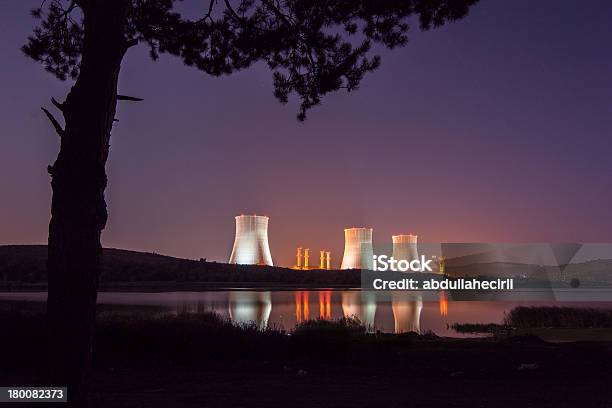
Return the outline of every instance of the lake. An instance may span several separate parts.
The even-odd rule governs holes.
[[[583,306],[612,308],[612,302],[508,301],[463,301],[449,300],[445,292],[412,293],[400,292],[383,295],[355,290],[302,290],[288,291],[224,290],[220,291],[143,293],[133,292],[99,292],[98,304],[139,308],[150,307],[162,313],[192,313],[215,312],[237,323],[255,322],[260,328],[275,327],[290,330],[299,322],[310,319],[335,319],[345,316],[355,316],[370,327],[384,332],[397,333],[413,331],[422,333],[430,330],[441,336],[462,337],[449,327],[454,323],[501,323],[505,313],[517,306]],[[0,301],[22,301],[45,302],[47,292],[0,292]]]

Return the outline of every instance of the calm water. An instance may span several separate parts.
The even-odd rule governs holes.
[[[506,312],[519,305],[531,305],[584,306],[612,308],[612,302],[551,302],[541,301],[519,302],[497,301],[449,301],[445,293],[430,293],[426,295],[399,293],[384,299],[377,298],[375,294],[348,290],[261,291],[237,290],[226,291],[141,293],[125,292],[103,292],[99,294],[99,304],[141,307],[150,306],[168,313],[199,313],[213,311],[238,323],[254,322],[261,328],[273,326],[291,329],[300,321],[319,318],[334,319],[344,316],[356,316],[369,326],[381,331],[399,333],[411,331],[422,332],[431,330],[441,336],[459,336],[449,326],[456,322],[484,323],[501,322]],[[30,292],[26,293],[0,293],[0,301],[20,300],[35,301],[45,301],[46,292]]]

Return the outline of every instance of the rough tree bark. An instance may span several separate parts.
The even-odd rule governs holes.
[[[61,147],[56,161],[49,169],[53,194],[49,231],[47,268],[48,274],[48,342],[45,379],[54,385],[68,385],[69,406],[87,406],[87,387],[91,370],[96,303],[102,249],[100,239],[107,220],[107,212],[104,194],[107,182],[105,167],[109,151],[109,140],[116,109],[118,76],[122,59],[130,44],[125,40],[124,31],[128,5],[126,0],[87,0],[82,6],[84,17],[84,42],[79,76],[63,103],[53,102],[66,119],[64,129],[54,120],[49,112],[45,110],[61,137]]]

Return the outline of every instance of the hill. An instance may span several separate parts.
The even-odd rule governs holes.
[[[360,286],[360,272],[356,270],[341,271],[335,270],[320,270],[300,271],[279,267],[244,265],[234,265],[222,263],[192,260],[172,257],[157,254],[109,248],[105,248],[103,252],[101,280],[101,287],[125,286],[130,284],[145,283],[153,287],[173,285],[174,287],[189,283],[190,288],[198,288],[192,283],[198,283],[204,286],[234,285],[249,286],[273,286],[292,285],[342,287]],[[47,255],[47,247],[43,245],[8,245],[0,247],[0,285],[5,288],[21,283],[28,284],[40,284],[47,281],[45,266]]]
[[[360,270],[318,270],[300,271],[279,267],[228,264],[178,258],[157,254],[109,248],[104,248],[103,253],[101,279],[100,283],[102,288],[117,290],[127,289],[158,290],[202,290],[212,288],[245,287],[272,287],[276,288],[317,287],[342,288],[361,286]],[[498,262],[461,265],[450,265],[446,272],[449,276],[470,278],[487,277],[513,277],[522,279],[526,282],[568,282],[573,278],[578,278],[582,284],[601,285],[608,286],[612,281],[612,260],[598,260],[583,263],[567,265],[562,272],[556,267]],[[0,245],[0,290],[16,290],[26,288],[44,288],[47,280],[45,267],[47,248],[43,245]]]

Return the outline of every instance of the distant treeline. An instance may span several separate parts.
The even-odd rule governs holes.
[[[299,271],[278,267],[238,265],[182,259],[156,254],[114,249],[103,249],[101,283],[126,282],[221,282],[225,283],[240,282],[291,284],[311,284],[337,286],[360,286],[360,272],[356,270],[341,271],[337,270],[321,270]],[[12,245],[10,246],[0,246],[0,282],[17,282],[32,283],[45,282],[47,278],[45,265],[47,256],[47,247],[42,245]]]

